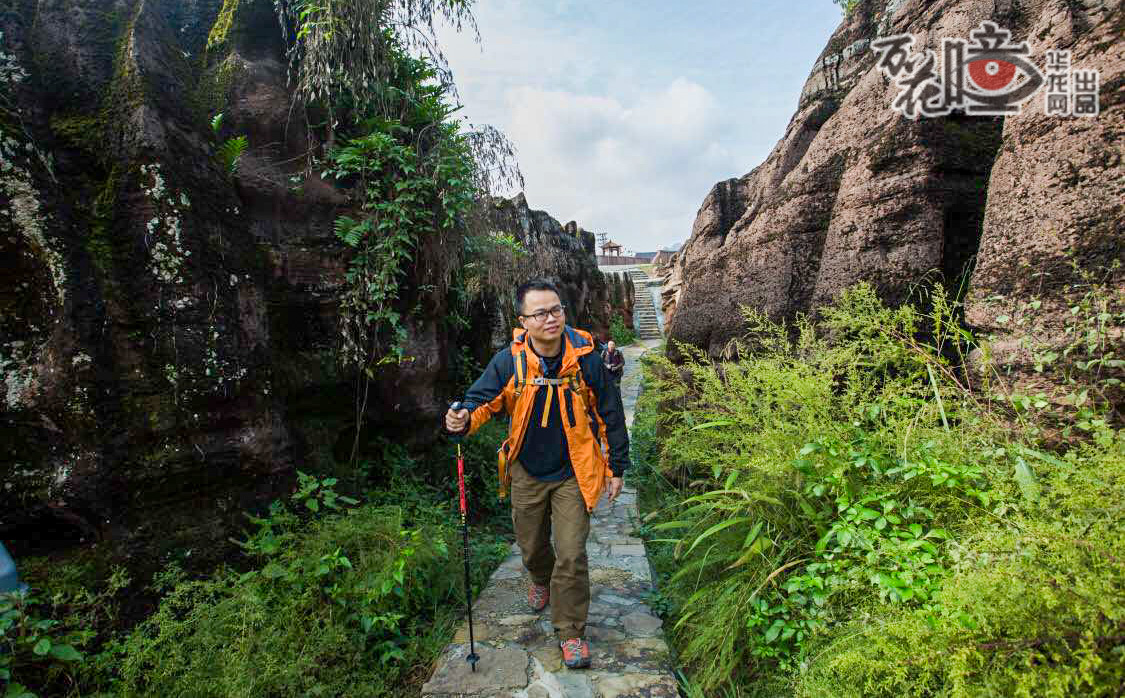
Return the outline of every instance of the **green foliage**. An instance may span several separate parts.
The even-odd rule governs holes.
[[[289,47],[288,53],[297,96],[307,103],[320,103],[334,114],[338,105],[348,102],[359,104],[379,103],[388,98],[386,86],[395,85],[407,94],[422,86],[420,82],[401,82],[396,72],[398,59],[403,51],[423,55],[439,68],[442,84],[449,81],[434,34],[434,20],[440,19],[459,30],[463,25],[475,26],[469,3],[463,0],[274,0]],[[391,104],[380,105],[379,114],[390,115],[396,98],[390,97]]]
[[[119,599],[131,582],[121,569],[108,570],[99,552],[91,550],[74,563],[32,559],[25,568],[29,580],[49,587],[51,593],[17,596],[0,600],[0,669],[10,672],[10,683],[41,696],[407,695],[449,640],[464,608],[454,444],[442,442],[424,454],[413,454],[396,441],[383,440],[362,464],[369,492],[363,505],[336,492],[337,480],[299,472],[294,492],[261,515],[248,515],[249,532],[234,541],[239,558],[207,578],[189,578],[174,562],[153,577],[150,589],[163,597],[156,612],[128,634],[120,634]],[[462,446],[467,466],[473,529],[469,553],[475,594],[509,552],[510,518],[496,494],[495,450],[505,434],[504,424],[490,424]],[[56,650],[38,656],[45,637]],[[66,646],[83,656],[75,661]]]
[[[418,240],[453,230],[473,201],[469,155],[454,125],[441,125],[436,132],[444,139],[426,152],[419,151],[412,128],[399,122],[380,122],[372,125],[379,129],[350,140],[330,153],[330,164],[323,174],[355,185],[363,215],[359,218],[343,216],[336,220],[336,237],[355,251],[347,275],[348,286],[341,304],[343,355],[347,362],[368,368],[387,347],[393,357],[401,361],[406,332],[396,305],[406,263],[412,260]],[[440,111],[439,94],[435,93],[429,106]],[[389,342],[380,342],[380,331],[392,335]]]
[[[238,136],[226,140],[217,148],[215,157],[222,166],[228,175],[232,175],[236,172],[240,159],[248,147],[248,139],[244,136]]]
[[[339,481],[335,478],[320,479],[297,470],[298,480],[298,488],[290,498],[301,503],[313,513],[319,512],[322,507],[328,510],[340,511],[341,507],[337,502],[347,505],[354,505],[359,503],[355,499],[337,494],[333,488]]]
[[[1006,385],[1019,362],[1004,362],[990,351],[985,352],[981,363],[982,379],[996,394],[997,401],[1011,405],[1020,415],[1031,433],[1058,431],[1061,438],[1067,439],[1084,434],[1096,437],[1104,432],[1110,423],[1119,423],[1125,417],[1120,406],[1125,403],[1125,357],[1120,356],[1118,332],[1125,323],[1125,289],[1113,280],[1122,268],[1119,259],[1096,273],[1081,268],[1072,260],[1074,282],[1067,284],[1052,296],[1033,295],[1009,301],[997,295],[983,300],[988,304],[997,303],[994,324],[1013,333],[1031,369],[1049,381],[1035,381],[1036,391]]]
[[[845,16],[846,17],[850,17],[855,9],[859,4],[860,0],[832,0],[835,4],[839,5]]]
[[[641,532],[649,539],[670,615],[669,627],[695,691],[708,696],[726,690],[766,695],[1026,695],[1109,694],[1120,685],[1125,638],[1125,536],[1121,536],[1122,437],[1107,425],[1087,444],[1055,456],[1037,441],[1033,420],[970,391],[948,356],[964,357],[976,340],[955,322],[957,308],[938,290],[926,311],[882,306],[870,286],[847,291],[815,324],[802,317],[790,328],[748,311],[748,336],[733,348],[740,361],[717,365],[690,348],[680,347],[687,362],[677,367],[662,357],[646,361],[647,380],[634,437],[647,517]]]
[[[246,573],[224,572],[207,581],[179,580],[157,610],[122,646],[120,690],[123,696],[338,695],[380,695],[391,692],[402,676],[428,647],[427,630],[435,621],[447,624],[459,593],[454,536],[448,527],[429,522],[407,527],[401,507],[360,506],[305,524],[296,513],[275,502],[267,516],[249,518],[255,528],[241,545],[256,565]],[[327,482],[317,483],[316,491],[307,482],[298,491],[300,502],[326,501]]]
[[[457,509],[458,489],[456,474],[456,444],[443,440],[421,455],[415,456],[397,442],[385,440],[377,461],[368,461],[364,465],[374,486],[368,493],[368,498],[373,504],[401,504],[414,517],[444,517],[451,521],[459,516]],[[474,436],[460,444],[465,462],[470,521],[487,523],[489,531],[503,533],[511,531],[510,507],[497,496],[499,487],[496,452],[507,435],[507,425],[497,420],[484,425]]]
[[[1122,587],[1125,576],[1125,536],[1120,506],[1125,492],[1125,443],[1119,431],[1110,447],[1088,446],[1069,451],[1066,458],[1037,461],[1038,476],[1046,494],[1037,502],[1010,516],[1002,525],[986,526],[967,536],[935,608],[898,614],[883,606],[862,623],[857,619],[817,645],[812,663],[797,684],[799,695],[877,696],[984,695],[1027,696],[1117,695],[1125,679],[1125,610]]]
[[[39,558],[29,558],[24,561],[25,580],[32,586],[30,591],[0,595],[0,694],[6,698],[11,695],[69,696],[108,685],[107,676],[112,657],[100,650],[109,627],[117,620],[120,600],[131,580],[123,568],[101,569],[87,558],[74,564]]]
[[[212,51],[227,44],[232,29],[235,23],[235,16],[239,8],[239,0],[223,0],[222,5],[208,35],[206,50]]]
[[[463,257],[466,261],[459,276],[461,294],[465,302],[484,297],[490,293],[499,297],[505,317],[514,317],[517,312],[509,291],[515,288],[526,275],[527,250],[519,239],[508,233],[493,230],[483,234],[472,234],[464,237]]]
[[[55,136],[68,146],[81,150],[88,154],[98,157],[102,155],[101,147],[102,143],[101,139],[103,132],[100,121],[96,117],[86,116],[71,116],[53,115],[50,120],[50,127]]]
[[[616,342],[618,346],[625,346],[631,344],[636,341],[638,336],[632,328],[625,325],[623,321],[619,315],[615,315],[611,318],[610,329],[610,334],[612,339]]]
[[[217,145],[214,155],[216,161],[221,165],[228,176],[233,175],[237,170],[240,159],[248,147],[248,139],[244,136],[237,136],[228,139]],[[213,139],[217,144],[221,134],[224,114],[220,112],[213,115],[209,122]]]
[[[75,666],[85,661],[83,654],[76,649],[86,643],[94,633],[84,629],[61,629],[59,620],[41,616],[36,607],[42,603],[32,592],[19,591],[0,595],[0,684],[7,686],[3,698],[36,698],[36,694],[19,682],[34,678],[43,686],[63,679],[72,683]]]

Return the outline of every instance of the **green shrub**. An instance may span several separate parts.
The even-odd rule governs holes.
[[[639,416],[642,501],[651,511],[643,525],[668,603],[670,634],[689,675],[689,692],[712,696],[723,690],[765,695],[1027,695],[1110,694],[1120,686],[1125,645],[1125,538],[1122,525],[1122,438],[1102,418],[1090,443],[1055,456],[1036,440],[1035,415],[1015,405],[1006,409],[966,389],[964,376],[947,357],[966,355],[972,337],[954,322],[955,310],[939,291],[930,300],[931,311],[886,308],[867,286],[844,293],[816,325],[804,318],[786,328],[748,311],[749,335],[736,348],[741,361],[718,365],[686,346],[681,366],[660,357],[648,362]]]
[[[41,616],[39,612],[40,600],[32,593],[23,591],[0,594],[0,686],[5,687],[4,698],[36,698],[37,694],[28,689],[22,682],[35,686],[72,685],[74,672],[86,658],[76,648],[84,645],[94,634],[88,630],[67,630],[59,620]]]
[[[23,571],[31,590],[0,595],[0,696],[61,696],[82,695],[107,686],[112,656],[100,650],[118,616],[120,598],[130,585],[130,578],[124,569],[101,564],[96,552],[65,562],[49,558],[29,558],[24,561]]]
[[[611,339],[619,346],[625,346],[631,344],[636,341],[638,337],[634,330],[630,327],[626,326],[620,316],[615,315],[611,318],[610,331]]]
[[[127,696],[381,695],[390,692],[423,649],[428,625],[461,609],[453,531],[447,527],[431,525],[404,528],[400,508],[364,506],[306,524],[277,504],[268,517],[251,519],[258,528],[243,545],[262,565],[246,574],[222,573],[207,581],[179,581],[157,609],[122,646],[121,693]]]
[[[901,614],[880,607],[865,623],[855,622],[821,643],[798,683],[799,695],[881,696],[984,695],[1025,696],[1118,695],[1125,678],[1125,557],[1125,536],[1121,502],[1125,500],[1125,441],[1119,433],[1112,444],[1071,450],[1066,460],[1052,458],[1037,461],[1043,496],[999,525],[987,526],[968,537],[933,609]]]

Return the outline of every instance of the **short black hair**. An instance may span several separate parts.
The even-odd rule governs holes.
[[[548,281],[541,279],[532,279],[519,286],[516,291],[516,306],[521,315],[523,311],[525,296],[530,291],[550,291],[555,293],[561,299],[561,295],[557,287]]]

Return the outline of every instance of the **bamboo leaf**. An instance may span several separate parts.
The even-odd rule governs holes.
[[[690,554],[701,542],[715,534],[727,528],[754,520],[748,517],[739,517],[741,518],[732,519],[715,524],[695,539],[685,553]]]

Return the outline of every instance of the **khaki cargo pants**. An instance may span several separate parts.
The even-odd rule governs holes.
[[[514,530],[524,565],[535,583],[550,587],[550,604],[553,625],[559,641],[583,636],[590,602],[590,588],[586,542],[590,527],[590,517],[575,477],[559,482],[542,482],[529,475],[519,462],[512,460],[511,465],[511,496]]]

